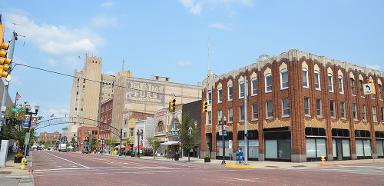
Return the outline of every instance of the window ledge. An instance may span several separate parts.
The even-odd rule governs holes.
[[[291,116],[289,115],[283,115],[282,118],[289,118]]]
[[[257,96],[259,94],[251,94],[251,96]]]
[[[285,90],[289,88],[290,87],[281,87],[280,91],[281,90]]]
[[[303,86],[303,88],[309,88],[309,86]]]
[[[339,92],[339,94],[343,94],[344,96],[344,92]]]
[[[321,91],[321,88],[315,88],[316,91]]]
[[[267,117],[266,120],[273,120],[273,116],[271,117]]]
[[[271,93],[273,91],[267,91],[264,93],[268,94],[266,93]]]
[[[305,114],[305,117],[311,117],[311,115]]]
[[[323,116],[321,115],[317,115],[317,118],[323,119]]]
[[[258,119],[253,119],[250,121],[258,121]]]
[[[351,95],[355,97],[357,95],[353,94]]]

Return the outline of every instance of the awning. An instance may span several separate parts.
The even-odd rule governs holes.
[[[172,145],[176,145],[180,143],[179,141],[166,141],[168,142],[164,142],[159,145],[167,146]]]

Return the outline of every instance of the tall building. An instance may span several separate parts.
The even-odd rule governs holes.
[[[73,79],[71,97],[69,117],[71,123],[68,124],[68,137],[73,137],[77,132],[78,127],[82,125],[93,126],[97,126],[97,119],[98,121],[100,103],[109,99],[112,98],[113,94],[114,76],[110,75],[102,74],[101,70],[102,68],[102,60],[98,57],[85,55],[85,63],[83,69],[79,71],[75,70],[74,74],[75,78]]]
[[[273,57],[262,55],[256,63],[218,76],[210,75],[204,82],[203,96],[208,102],[208,113],[202,114],[201,141],[202,156],[209,155],[213,157],[222,158],[222,137],[218,132],[218,123],[226,118],[226,124],[227,136],[225,136],[226,152],[225,157],[233,156],[239,148],[246,149],[245,134],[245,117],[248,122],[248,157],[252,160],[281,160],[297,162],[312,160],[319,160],[321,156],[325,156],[328,160],[334,160],[384,157],[384,111],[383,92],[384,73],[377,70],[363,67],[293,49]],[[373,83],[376,88],[373,95],[363,95],[364,84],[369,82]],[[245,110],[245,93],[247,89],[247,105]],[[227,149],[231,143],[232,148]]]

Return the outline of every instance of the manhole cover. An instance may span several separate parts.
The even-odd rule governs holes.
[[[11,171],[0,171],[0,174],[11,174]]]

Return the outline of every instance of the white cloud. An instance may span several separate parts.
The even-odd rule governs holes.
[[[223,23],[213,23],[211,24],[210,25],[209,23],[208,28],[220,30],[229,30],[229,26]]]
[[[102,2],[100,5],[101,8],[110,8],[114,6],[114,2],[110,1],[104,1],[106,2]]]
[[[179,0],[181,4],[193,14],[196,15],[201,15],[202,11],[204,6],[222,6],[229,7],[233,5],[239,5],[247,7],[253,7],[254,5],[255,0]],[[235,13],[231,10],[230,14],[234,14]]]
[[[177,61],[177,65],[181,67],[188,67],[192,65],[192,62],[191,62],[187,60],[179,60],[181,61]]]
[[[119,25],[118,19],[116,17],[106,16],[95,16],[91,21],[91,26],[97,28],[106,28],[115,27]]]
[[[191,13],[195,15],[200,15],[202,11],[202,7],[201,3],[193,0],[180,0],[181,4],[191,12],[189,13]]]
[[[92,52],[97,53],[97,48],[103,44],[103,39],[97,35],[90,32],[85,29],[77,28],[69,28],[64,26],[60,26],[45,24],[39,24],[30,19],[26,16],[19,14],[13,14],[9,14],[10,20],[18,24],[14,25],[9,22],[5,22],[11,30],[16,29],[20,35],[26,36],[25,39],[30,41],[39,48],[43,52],[52,56],[60,57],[64,56],[88,52]]]
[[[46,112],[42,113],[46,116],[44,117],[50,117],[53,113],[54,117],[64,117],[66,114],[68,117],[68,109],[66,108],[50,108],[44,111]]]

